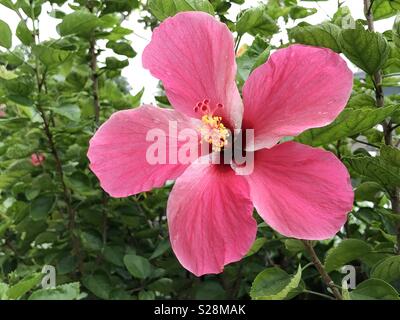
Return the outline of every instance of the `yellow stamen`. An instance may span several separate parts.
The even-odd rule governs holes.
[[[222,122],[222,118],[217,116],[207,115],[203,115],[201,121],[202,119],[203,124],[200,130],[201,135],[203,140],[208,143],[212,145],[212,150],[215,152],[219,152],[228,143],[229,131]]]

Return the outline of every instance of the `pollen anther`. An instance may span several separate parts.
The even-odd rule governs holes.
[[[203,124],[200,130],[201,136],[203,141],[207,142],[212,145],[212,150],[215,152],[219,152],[222,148],[228,144],[229,131],[222,122],[222,118],[218,116],[207,115],[203,115],[201,120]]]

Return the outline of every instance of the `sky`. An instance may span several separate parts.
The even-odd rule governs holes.
[[[155,103],[154,95],[157,90],[158,80],[152,77],[149,72],[142,67],[141,59],[141,55],[145,47],[149,42],[151,38],[151,30],[143,28],[143,25],[137,21],[144,12],[135,11],[124,24],[125,27],[133,29],[133,33],[127,37],[132,43],[133,47],[137,53],[136,57],[130,60],[130,66],[124,69],[122,75],[127,78],[129,83],[132,88],[132,94],[135,94],[143,88],[145,88],[142,103]],[[306,7],[312,7],[318,9],[318,13],[301,20],[296,20],[296,22],[288,25],[288,27],[294,26],[300,21],[305,21],[312,24],[317,24],[330,19],[337,10],[338,0],[318,1],[299,1],[299,5]],[[56,31],[56,26],[60,21],[45,14],[45,12],[50,12],[52,9],[50,4],[46,3],[44,6],[42,15],[40,17],[40,24],[41,40],[59,37]],[[19,21],[18,17],[12,10],[0,5],[0,19],[8,23],[14,33],[13,41],[13,45],[19,44],[19,40],[15,36],[15,31]],[[363,9],[363,0],[347,0],[342,3],[350,8],[352,15],[354,19],[360,19],[364,18]],[[263,2],[258,0],[248,0],[242,5],[233,4],[229,18],[233,20],[240,11]],[[375,22],[376,30],[382,32],[392,28],[394,18],[390,18]],[[284,31],[272,38],[272,43],[278,44],[279,39],[287,39],[287,35]],[[252,41],[252,37],[246,36],[242,38],[241,44],[250,44]],[[105,57],[113,55],[112,51],[107,51],[98,59],[105,60]],[[72,11],[66,2],[61,9],[68,13]],[[355,72],[357,67],[351,66]],[[54,4],[54,8],[60,8]],[[280,23],[281,26],[285,25]],[[67,2],[72,3],[72,1]]]

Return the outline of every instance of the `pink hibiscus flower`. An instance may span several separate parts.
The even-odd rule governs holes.
[[[45,157],[44,154],[40,153],[33,153],[31,156],[31,164],[34,166],[39,166],[45,161]]]
[[[154,32],[150,43],[143,52],[143,65],[163,83],[167,96],[174,110],[145,105],[136,109],[117,112],[102,125],[91,140],[88,155],[91,169],[98,177],[104,190],[114,197],[124,197],[163,186],[166,180],[176,180],[167,203],[167,216],[172,247],[182,265],[196,275],[219,273],[226,264],[240,260],[248,251],[256,237],[257,225],[253,215],[253,206],[269,226],[287,237],[318,240],[333,237],[344,224],[353,202],[353,193],[348,173],[344,165],[330,152],[293,142],[278,143],[284,136],[295,136],[307,129],[324,126],[332,122],[343,109],[350,95],[353,75],[339,55],[328,49],[299,45],[293,45],[272,54],[268,61],[253,72],[243,87],[243,103],[235,82],[236,68],[233,37],[227,27],[208,14],[196,12],[185,12],[165,20]],[[215,128],[222,136],[222,144],[201,132],[188,140],[197,145],[200,138],[209,141],[214,153],[223,152],[225,145],[225,129],[254,129],[254,143],[245,145],[247,152],[254,152],[254,171],[248,175],[238,175],[231,166],[214,164],[197,160],[190,163],[172,163],[148,164],[146,153],[151,144],[145,137],[150,129],[161,129],[167,132],[171,121],[177,124],[177,130],[205,128]],[[166,138],[168,157],[180,150],[184,143],[180,141],[173,147]]]

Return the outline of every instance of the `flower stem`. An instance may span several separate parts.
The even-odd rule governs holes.
[[[303,243],[306,249],[309,254],[314,265],[320,274],[327,287],[329,287],[331,290],[337,301],[338,300],[343,300],[343,298],[341,294],[337,288],[335,286],[334,282],[324,268],[315,251],[310,241],[304,240],[302,240]]]

